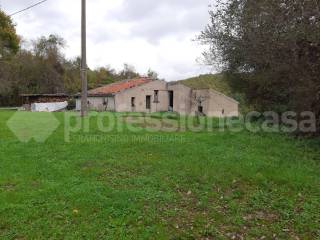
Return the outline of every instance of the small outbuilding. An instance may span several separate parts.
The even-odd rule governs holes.
[[[69,95],[63,93],[60,93],[56,94],[21,94],[20,97],[22,98],[23,108],[24,109],[28,111],[41,112],[50,112],[59,111],[65,109],[68,105]]]

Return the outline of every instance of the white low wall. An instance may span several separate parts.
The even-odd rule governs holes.
[[[68,104],[68,102],[64,101],[66,102],[62,102],[46,103],[37,103],[31,104],[31,111],[34,112],[53,112],[62,110],[67,108]]]

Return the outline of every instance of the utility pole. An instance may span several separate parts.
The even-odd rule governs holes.
[[[86,41],[86,0],[82,0],[82,4],[81,23],[81,77],[82,87],[81,108],[81,117],[83,117],[87,116],[88,112],[87,91],[88,93],[87,86],[87,70]]]

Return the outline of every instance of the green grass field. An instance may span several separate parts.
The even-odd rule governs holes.
[[[53,116],[61,123],[45,143],[29,142],[20,142],[7,126],[7,121],[16,113],[12,111],[1,111],[0,118],[0,239],[7,239],[320,239],[320,153],[318,140],[298,140],[280,134],[220,131],[216,130],[193,132],[186,130],[174,132],[161,132],[142,130],[133,132],[128,130],[132,123],[118,122],[112,132],[104,133],[98,130],[99,122],[97,117],[90,117],[88,130],[84,127],[80,132],[71,133],[69,142],[65,141],[65,123],[64,113],[57,113]],[[48,113],[33,113],[33,121],[29,113],[19,113],[14,125],[23,133],[30,122],[37,124],[37,119],[46,119]],[[36,125],[45,133],[45,123]],[[103,122],[106,126],[109,122],[104,118]],[[146,127],[141,124],[135,123],[140,127]],[[74,118],[71,123],[76,124]]]

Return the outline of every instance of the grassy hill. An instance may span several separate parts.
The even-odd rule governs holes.
[[[200,76],[178,81],[192,88],[198,89],[205,88],[211,88],[216,90],[229,96],[232,96],[232,92],[230,87],[227,82],[224,75],[222,74],[207,74],[203,75],[200,75]]]
[[[110,113],[107,118],[105,114],[91,113],[90,118],[81,124],[80,118],[69,113],[35,113],[7,111],[0,111],[0,204],[0,239],[218,239],[319,239],[320,205],[320,161],[319,142],[311,144],[308,140],[293,139],[274,133],[251,133],[247,131],[218,131],[218,123],[209,124],[211,130],[166,132],[133,128],[132,124],[122,120],[114,122],[111,120],[124,115]],[[48,134],[54,123],[60,125],[45,142],[20,142],[17,137],[27,140],[32,136],[37,138]],[[167,119],[166,127],[171,126],[174,119]],[[148,119],[149,125],[158,119]],[[191,123],[183,118],[181,124]],[[70,133],[69,143],[65,141]]]

